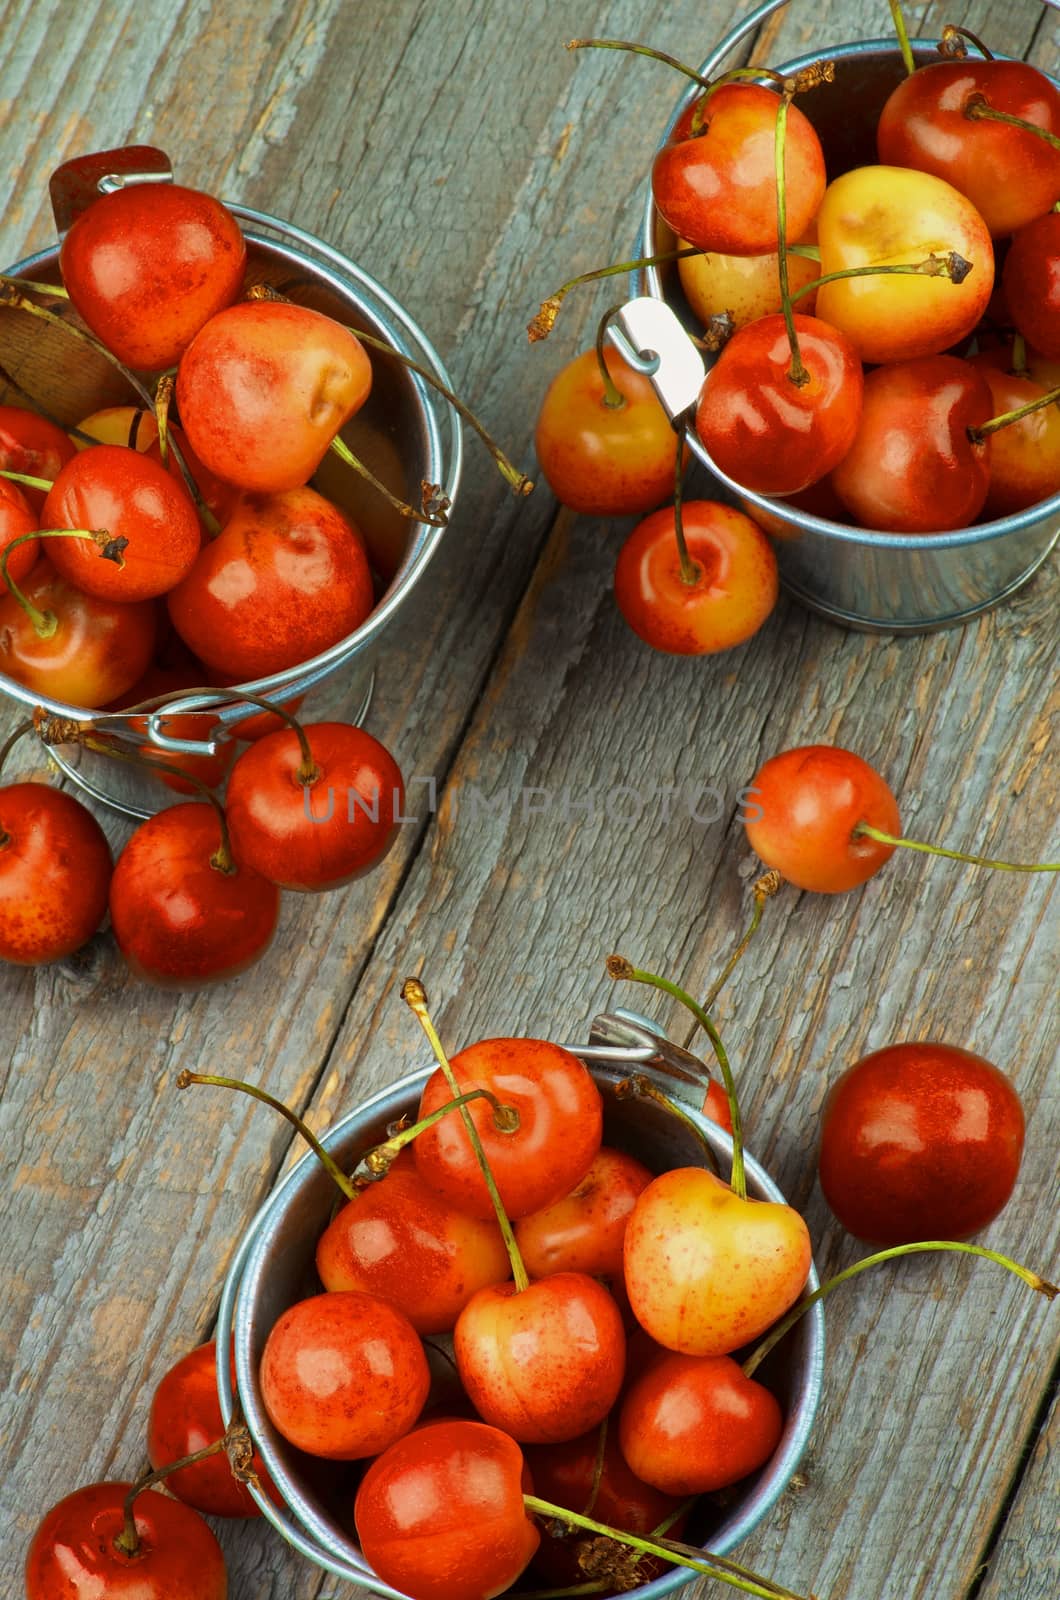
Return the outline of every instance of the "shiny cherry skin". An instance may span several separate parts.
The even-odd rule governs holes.
[[[712,317],[729,313],[737,330],[760,317],[781,311],[778,254],[774,251],[760,255],[727,255],[716,252],[678,258],[677,265],[681,286],[693,312],[705,326]],[[790,294],[794,294],[816,280],[820,272],[819,261],[789,254],[787,262]],[[816,295],[812,292],[799,297],[799,313],[813,315]],[[816,245],[816,228],[812,223],[797,243]],[[678,240],[678,249],[688,243]]]
[[[1060,213],[1050,212],[1028,224],[1014,235],[1002,272],[1002,283],[1012,322],[1033,348],[1049,359],[1060,359]]]
[[[375,600],[364,542],[354,525],[331,503],[307,487],[271,495],[243,494],[219,536],[204,547],[189,574],[167,597],[173,625],[192,651],[217,672],[245,684],[310,659],[351,634],[367,618]]]
[[[19,486],[9,479],[0,478],[0,553],[14,541],[37,530],[40,525],[38,516]],[[28,540],[11,552],[7,566],[9,577],[17,583],[21,582],[32,569],[40,554],[40,540]]]
[[[614,578],[616,602],[626,622],[640,638],[660,652],[681,655],[713,654],[743,643],[759,629],[775,607],[778,591],[777,563],[768,540],[751,517],[720,502],[695,500],[682,503],[682,522],[688,554],[696,570],[693,582],[686,582],[682,574],[672,507],[659,510],[639,523],[619,551]]]
[[[229,778],[226,807],[235,858],[284,888],[318,892],[351,882],[379,864],[397,838],[405,791],[400,769],[388,750],[365,730],[347,723],[328,722],[302,725],[313,756],[314,774],[307,783],[302,776],[303,756],[298,736],[291,726],[253,742],[239,756]]]
[[[373,1295],[356,1291],[338,1291],[311,1297],[288,1307],[270,1331],[262,1356],[260,1372],[262,1399],[271,1421],[287,1440],[311,1454],[331,1460],[355,1460],[379,1454],[413,1427],[427,1398],[431,1378],[421,1342],[406,1316]]]
[[[53,482],[62,468],[75,455],[75,446],[67,434],[55,424],[29,410],[14,406],[0,406],[0,469],[13,471]],[[23,491],[32,508],[40,511],[47,491],[24,486]]]
[[[48,555],[57,570],[86,593],[124,602],[142,601],[168,592],[192,569],[201,545],[199,520],[187,491],[158,463],[128,447],[100,444],[77,454],[55,481],[42,509],[42,528],[105,531],[113,539],[127,539],[119,564],[103,558],[93,542],[74,538],[48,540]]]
[[[77,424],[80,432],[89,434],[100,443],[123,446],[138,451],[165,468],[183,490],[187,487],[174,451],[167,451],[167,461],[162,461],[156,417],[153,412],[132,406],[107,407],[90,415]],[[175,442],[208,508],[223,525],[238,497],[238,490],[209,473],[195,454],[182,430],[171,421],[168,428],[168,437]],[[77,450],[92,448],[85,441],[75,440]]]
[[[991,438],[977,439],[973,433],[994,415],[990,389],[982,373],[960,358],[941,354],[880,367],[866,376],[861,419],[853,445],[831,474],[831,485],[851,516],[864,527],[906,533],[926,533],[963,528],[973,523],[982,511],[990,485]]]
[[[759,1382],[744,1375],[738,1363],[729,1356],[699,1356],[665,1352],[634,1377],[623,1398],[619,1418],[619,1442],[626,1461],[637,1476],[666,1494],[679,1498],[726,1488],[764,1465],[774,1453],[782,1432],[783,1416],[775,1396]]]
[[[387,1301],[403,1313],[420,1335],[451,1332],[463,1307],[479,1289],[506,1281],[511,1272],[507,1252],[496,1221],[476,1218],[454,1210],[420,1175],[411,1151],[403,1151],[387,1175],[365,1189],[339,1211],[318,1240],[315,1265],[326,1290],[360,1290]]]
[[[990,437],[990,477],[984,511],[986,516],[999,518],[1018,512],[1060,492],[1060,408],[1054,403],[1031,413],[1020,420],[997,430]],[[999,416],[1040,398],[1048,391],[1038,382],[1006,371],[988,356],[976,355],[969,360],[982,373],[990,389],[993,415]]]
[[[120,697],[143,675],[150,661],[156,635],[156,616],[153,602],[122,603],[87,595],[58,573],[46,557],[41,557],[20,589],[40,612],[52,612],[59,622],[53,635],[43,639],[11,593],[0,596],[0,669],[39,695],[82,708],[98,708]]]
[[[147,1455],[154,1471],[204,1449],[226,1434],[217,1390],[216,1344],[211,1341],[188,1352],[166,1372],[153,1394],[147,1424]],[[225,1452],[220,1452],[168,1475],[164,1480],[167,1491],[202,1514],[230,1518],[255,1517],[261,1514],[247,1487],[235,1477]],[[256,1450],[251,1465],[264,1489],[276,1498],[277,1494]]]
[[[695,104],[683,111],[668,141],[655,158],[652,171],[652,194],[661,216],[679,237],[705,250],[735,255],[761,254],[777,249],[777,190],[775,170],[775,135],[779,99],[775,93],[751,83],[723,83],[708,99],[699,135],[692,135]],[[799,238],[816,214],[825,190],[825,166],[819,139],[808,119],[793,103],[787,113],[785,168],[786,192],[786,243]]]
[[[212,804],[186,801],[155,814],[135,830],[118,859],[110,889],[111,922],[118,946],[134,973],[162,987],[195,987],[226,979],[244,970],[264,954],[276,929],[280,894],[275,885],[244,867],[229,872],[214,863],[221,845],[220,824]]]
[[[243,284],[247,249],[237,221],[221,203],[208,194],[171,183],[131,185],[101,196],[77,217],[62,242],[59,265],[72,302],[87,325],[118,358],[134,369],[154,371],[174,365],[205,322],[237,299]]]
[[[129,1556],[114,1546],[124,1527],[123,1503],[131,1484],[113,1482],[85,1485],[53,1506],[42,1520],[26,1555],[25,1600],[226,1600],[228,1589],[223,1554],[211,1530],[198,1514],[180,1502],[149,1488],[140,1493],[135,1500],[134,1521],[140,1544],[137,1554]]]
[[[637,1198],[653,1177],[649,1169],[628,1153],[602,1145],[585,1175],[570,1193],[546,1208],[521,1218],[515,1225],[516,1240],[529,1276],[536,1279],[557,1272],[578,1272],[597,1277],[621,1277],[625,1226]]]
[[[521,1442],[544,1443],[570,1439],[599,1423],[610,1411],[622,1386],[625,1369],[626,1340],[621,1314],[613,1297],[594,1277],[566,1271],[537,1280],[518,1293],[512,1282],[482,1289],[465,1305],[454,1330],[454,1352],[462,1384],[476,1410],[485,1420]]]
[[[871,1053],[849,1068],[830,1088],[822,1113],[819,1174],[826,1201],[844,1228],[856,1237],[881,1247],[933,1239],[962,1240],[984,1228],[1004,1207],[1017,1183],[1026,1126],[1021,1101],[1009,1078],[985,1058],[963,1049],[936,1042],[896,1044]]]
[[[110,849],[99,823],[75,797],[39,782],[19,782],[0,786],[0,960],[31,966],[67,956],[84,945],[100,925],[106,910],[112,866]]]
[[[366,351],[354,334],[332,319],[302,306],[258,300],[233,306],[210,320],[189,346],[178,368],[176,395],[182,424],[200,461],[218,477],[243,489],[274,493],[303,486],[319,464],[335,435],[363,404],[371,388],[372,370]]]
[[[884,780],[866,761],[842,747],[817,745],[792,749],[769,759],[757,772],[748,791],[745,826],[748,843],[766,866],[774,868],[795,887],[818,893],[839,893],[858,886],[875,874],[896,848],[853,832],[860,821],[897,837],[901,828],[897,801]]]
[[[541,471],[557,499],[572,510],[592,516],[618,516],[648,512],[673,493],[676,448],[674,432],[648,377],[631,369],[616,349],[605,345],[603,360],[622,398],[621,406],[608,405],[595,349],[579,354],[554,378],[542,402],[535,433],[535,447]]]
[[[881,163],[930,172],[951,184],[973,202],[994,237],[1007,235],[1050,210],[1060,195],[1060,151],[1032,132],[998,121],[968,117],[964,112],[974,97],[983,97],[991,108],[1034,124],[1060,138],[1060,94],[1046,76],[1024,61],[966,59],[927,64],[901,80],[882,110],[877,127],[877,147]]]
[[[421,1426],[393,1445],[368,1467],[357,1491],[354,1512],[358,1541],[366,1560],[383,1580],[414,1600],[488,1600],[508,1589],[525,1569],[537,1549],[540,1537],[524,1506],[523,1495],[527,1480],[522,1453],[515,1441],[497,1429],[475,1421],[449,1420]]]
[[[760,318],[734,334],[708,373],[696,411],[695,430],[721,471],[743,487],[765,494],[795,494],[827,474],[846,455],[856,435],[862,404],[863,377],[859,356],[847,336],[818,319],[796,314],[794,321],[806,382],[797,384],[791,377],[793,358],[782,314]]]
[[[452,1068],[461,1091],[484,1087],[519,1113],[519,1127],[513,1132],[498,1132],[490,1103],[479,1098],[468,1105],[508,1216],[515,1219],[541,1209],[568,1194],[583,1178],[601,1145],[602,1105],[599,1091],[582,1061],[548,1040],[499,1038],[475,1042],[452,1058]],[[414,1152],[420,1174],[458,1209],[484,1218],[494,1216],[492,1203],[460,1115],[445,1116],[415,1139]],[[437,1070],[428,1081],[421,1096],[418,1118],[422,1118],[452,1101],[443,1072]]]

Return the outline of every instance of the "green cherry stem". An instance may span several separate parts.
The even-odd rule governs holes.
[[[0,274],[0,284],[16,290],[23,290],[62,299],[69,299],[68,291],[64,287],[13,276],[6,274]]]
[[[838,1286],[873,1266],[911,1254],[937,1251],[969,1254],[993,1261],[1017,1276],[1032,1289],[1051,1301],[1060,1294],[1060,1288],[1005,1255],[982,1246],[957,1241],[919,1241],[892,1247],[866,1257],[835,1275],[803,1299],[774,1326],[742,1365],[743,1374],[750,1377],[767,1355],[807,1310]]]
[[[451,1112],[462,1108],[477,1099],[485,1099],[492,1107],[494,1125],[498,1131],[508,1133],[517,1131],[520,1125],[520,1117],[517,1108],[501,1102],[495,1094],[483,1087],[456,1094],[452,1100],[408,1127],[401,1129],[381,1144],[368,1151],[361,1161],[373,1178],[384,1176],[401,1150]]]
[[[792,303],[826,284],[843,279],[875,275],[916,275],[947,278],[955,284],[961,284],[972,269],[972,264],[953,250],[942,255],[931,254],[921,262],[847,268],[823,275],[798,289],[790,297]]]
[[[124,537],[112,538],[106,530],[51,529],[37,530],[21,535],[9,543],[0,555],[0,585],[5,586],[30,620],[39,638],[51,639],[57,631],[59,620],[55,613],[49,610],[43,612],[30,601],[9,573],[8,564],[11,553],[21,545],[36,539],[75,538],[95,543],[102,558],[113,562],[120,568],[124,566],[122,552],[129,542]]]
[[[712,87],[711,81],[672,55],[643,44],[615,39],[595,38],[579,38],[566,41],[565,47],[569,52],[584,49],[597,49],[614,50],[632,53],[656,60],[676,70],[708,91]]]
[[[781,875],[774,869],[770,869],[754,882],[752,890],[754,904],[750,923],[722,970],[702,1002],[703,1011],[710,1013],[720,992],[742,958],[758,929],[762,918],[764,903],[778,892],[783,882]],[[684,1042],[685,1050],[689,1048],[699,1028],[699,1020],[694,1020]]]
[[[622,409],[627,403],[626,398],[617,386],[605,359],[604,342],[608,326],[611,320],[620,309],[622,305],[614,305],[605,312],[598,325],[595,343],[596,358],[603,387],[603,404],[610,410]]]
[[[981,92],[975,92],[966,98],[962,114],[969,120],[989,120],[1003,123],[1034,135],[1056,149],[1060,150],[1060,137],[1048,130],[1017,116],[994,109]]]
[[[779,100],[775,129],[774,151],[777,192],[777,224],[778,270],[781,303],[792,359],[787,378],[797,387],[802,387],[811,380],[802,359],[795,326],[789,283],[786,238],[786,190],[785,167],[786,125],[789,100],[785,94]]]
[[[635,1096],[651,1100],[665,1109],[667,1113],[685,1125],[702,1148],[712,1169],[719,1175],[717,1158],[701,1128],[681,1106],[669,1097],[646,1076],[635,1074],[617,1083],[615,1091],[616,1099],[623,1100]]]
[[[330,450],[380,494],[400,515],[409,520],[422,522],[435,527],[447,526],[449,502],[437,486],[424,482],[422,489],[423,500],[419,511],[399,498],[355,455],[340,436],[336,435],[330,442]]]
[[[607,957],[606,971],[613,980],[625,980],[643,983],[656,988],[676,999],[691,1012],[708,1036],[721,1072],[728,1100],[732,1124],[732,1138],[733,1152],[730,1185],[739,1198],[745,1199],[747,1195],[743,1150],[742,1121],[733,1076],[727,1054],[714,1023],[705,1010],[687,992],[671,981],[633,966],[627,959],[617,954]]]
[[[1011,351],[1011,371],[1013,375],[1029,378],[1030,374],[1027,358],[1027,347],[1025,338],[1022,333],[1016,332],[1013,336]]]
[[[682,583],[690,587],[699,582],[703,575],[701,566],[691,559],[688,551],[683,522],[683,495],[684,439],[682,432],[679,428],[676,432],[675,480],[674,497],[674,529],[680,565],[680,574]]]
[[[1060,400],[1060,387],[1056,387],[1017,408],[997,416],[978,426],[967,430],[968,437],[974,442],[979,442],[1005,427],[1018,422],[1027,416]],[[1025,344],[1022,351],[1022,360],[1026,359]],[[1015,345],[1012,357],[1015,363]]]
[[[968,40],[986,60],[995,60],[994,55],[978,36],[966,28],[953,24],[945,24],[942,30],[939,45],[939,53],[952,59],[964,59],[967,54],[963,41]]]
[[[15,482],[47,493],[53,486],[53,481],[47,480],[31,475],[19,473],[13,470],[1,469],[0,476]]]
[[[526,328],[530,343],[545,339],[551,333],[566,295],[575,287],[614,276],[622,275],[651,266],[706,254],[700,247],[688,245],[670,250],[609,265],[580,274],[565,283],[542,303],[537,314]]]
[[[466,1106],[461,1104],[459,1111],[493,1205],[498,1224],[507,1249],[517,1293],[529,1288],[529,1277],[475,1124]],[[429,1043],[454,1098],[459,1100],[460,1088],[445,1051],[429,1014],[426,992],[421,981],[410,977],[402,986],[401,997],[416,1017]]]
[[[912,75],[916,68],[908,32],[899,0],[889,0],[890,11],[904,65],[908,75]]]
[[[853,834],[871,838],[881,843],[957,860],[973,865],[1010,871],[1027,873],[1060,871],[1060,862],[1048,863],[1016,863],[976,855],[888,834],[863,821],[854,826]]]

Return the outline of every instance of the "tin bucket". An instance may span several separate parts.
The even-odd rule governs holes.
[[[288,1174],[249,1226],[228,1272],[222,1295],[215,1338],[222,1351],[234,1337],[235,1390],[228,1361],[218,1361],[218,1387],[225,1424],[240,1410],[284,1505],[250,1487],[264,1515],[291,1545],[324,1570],[387,1597],[401,1594],[374,1575],[355,1542],[352,1517],[354,1491],[346,1463],[315,1462],[287,1443],[271,1424],[262,1401],[258,1373],[265,1340],[276,1321],[293,1302],[321,1291],[314,1267],[315,1244],[335,1209],[335,1184],[311,1154]],[[703,1145],[691,1129],[650,1099],[616,1097],[616,1086],[633,1071],[653,1076],[673,1099],[686,1093],[674,1076],[690,1058],[669,1043],[654,1024],[626,1010],[596,1018],[589,1047],[565,1046],[586,1061],[604,1098],[604,1142],[632,1153],[654,1170],[708,1163]],[[818,1302],[764,1362],[758,1376],[778,1396],[786,1422],[774,1457],[760,1471],[726,1493],[724,1507],[702,1505],[683,1538],[720,1554],[729,1553],[774,1506],[797,1468],[812,1428],[821,1390],[824,1350],[824,1316]],[[328,1132],[322,1142],[344,1170],[351,1171],[364,1152],[387,1137],[387,1129],[399,1116],[414,1116],[430,1067],[376,1093]],[[681,1099],[681,1108],[709,1147],[721,1171],[727,1171],[732,1149],[729,1136],[701,1113],[702,1084],[697,1099]],[[676,1568],[631,1592],[645,1600],[673,1593],[698,1575]],[[747,1157],[748,1193],[757,1198],[778,1201],[784,1198],[761,1166]],[[811,1268],[809,1289],[819,1281]]]
[[[744,489],[716,465],[688,420],[683,425],[688,444],[726,498],[741,506],[773,539],[781,581],[790,593],[810,609],[846,627],[889,634],[916,634],[962,624],[1003,602],[1029,581],[1056,543],[1060,529],[1060,494],[1018,513],[951,532],[911,534],[870,531],[812,515],[780,500]],[[875,127],[885,100],[906,72],[893,38],[826,47],[778,67],[787,76],[822,59],[836,62],[835,80],[800,95],[799,104],[820,135],[830,178],[857,165],[876,164]],[[633,275],[634,300],[625,306],[610,329],[614,344],[641,370],[649,372],[671,419],[677,419],[694,400],[706,366],[686,335],[700,329],[682,291],[676,267],[666,263]],[[767,0],[731,29],[700,68],[703,77],[713,76],[729,53],[787,0]],[[637,254],[645,257],[675,248],[675,236],[657,213],[649,191]],[[932,42],[913,41],[917,64],[940,59]],[[694,85],[677,105],[663,139],[700,90]]]
[[[58,718],[92,719],[109,733],[142,748],[148,740],[163,751],[211,755],[237,724],[258,709],[238,699],[240,689],[285,703],[341,672],[345,693],[360,697],[359,719],[367,713],[380,644],[437,550],[445,529],[405,519],[336,458],[328,456],[312,482],[352,518],[363,533],[377,582],[377,603],[361,626],[314,658],[208,698],[176,694],[138,733],[126,718],[43,698],[0,671],[0,690],[31,710],[39,706]],[[241,224],[247,243],[247,282],[268,282],[294,300],[386,341],[451,387],[444,365],[421,329],[385,289],[345,255],[298,227],[237,203],[225,202]],[[431,386],[396,360],[372,351],[373,387],[366,404],[341,432],[351,449],[400,498],[418,507],[424,481],[438,486],[455,503],[461,473],[462,439],[457,414]],[[102,407],[145,403],[104,359],[74,339],[10,308],[0,308],[0,353],[11,375],[57,420],[67,425]],[[52,197],[59,237],[96,194],[130,181],[170,181],[169,158],[148,146],[82,156],[52,175]],[[127,816],[143,818],[167,803],[165,788],[105,758],[68,745],[49,752],[78,787]],[[206,708],[219,727],[202,739],[174,738],[165,732],[167,716]],[[15,264],[10,275],[56,284],[61,282],[57,246]],[[25,399],[0,381],[0,403],[25,404]]]

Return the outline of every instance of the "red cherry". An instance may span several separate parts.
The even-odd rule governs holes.
[[[769,1461],[779,1441],[783,1423],[780,1406],[770,1391],[746,1375],[730,1356],[703,1357],[664,1352],[633,1380],[623,1399],[619,1419],[619,1441],[626,1461],[637,1476],[670,1496],[681,1497],[715,1491],[738,1481]]]
[[[185,463],[207,507],[222,525],[229,517],[239,496],[239,491],[233,486],[224,482],[206,468],[196,455],[182,430],[170,424],[168,432],[181,452]],[[153,427],[154,436],[150,443],[145,442],[152,430],[146,425],[141,427],[136,446],[149,459],[163,466],[182,488],[186,489],[184,477],[173,451],[168,451],[166,463],[162,462],[160,445],[157,434],[157,426]],[[144,414],[152,426],[155,420],[151,414]]]
[[[404,787],[400,770],[385,746],[362,729],[342,722],[307,724],[302,729],[312,754],[311,776],[305,776],[303,750],[297,733],[290,726],[255,741],[240,755],[229,777],[226,807],[234,854],[238,860],[283,887],[306,891],[326,890],[351,881],[376,865],[394,842],[403,808]]]
[[[190,1351],[167,1371],[153,1394],[147,1425],[147,1452],[152,1469],[157,1470],[207,1447],[226,1434],[217,1391],[216,1344],[211,1341]],[[235,1477],[224,1451],[169,1474],[164,1480],[167,1491],[203,1514],[225,1517],[255,1517],[261,1513],[245,1485]],[[278,1496],[256,1451],[251,1464],[265,1491]]]
[[[576,1272],[604,1278],[621,1277],[623,1242],[626,1224],[637,1197],[652,1180],[652,1172],[632,1155],[602,1146],[584,1177],[569,1194],[541,1210],[521,1218],[514,1227],[516,1242],[530,1278],[539,1278],[558,1272]]]
[[[601,1144],[602,1106],[599,1091],[581,1060],[554,1044],[542,1040],[501,1038],[476,1042],[452,1058],[451,1065],[461,1092],[486,1087],[503,1103],[519,1111],[519,1128],[513,1132],[497,1131],[489,1103],[478,1099],[468,1105],[508,1216],[515,1219],[541,1209],[570,1192],[588,1170]],[[420,1174],[458,1209],[480,1217],[494,1217],[493,1204],[461,1119],[450,1115],[419,1135],[413,1147]],[[417,1117],[422,1118],[450,1102],[451,1095],[443,1073],[438,1069],[425,1085]]]
[[[62,429],[32,411],[12,406],[0,406],[0,468],[53,482],[61,469],[76,453],[74,444]],[[23,491],[31,507],[39,511],[44,502],[46,491],[25,486]]]
[[[59,700],[78,707],[98,708],[120,697],[143,675],[151,658],[156,632],[156,612],[152,602],[122,603],[85,594],[58,573],[47,559],[40,559],[21,587],[24,597],[41,613],[52,613],[59,622],[53,634],[41,638],[32,621],[10,592],[0,595],[0,668],[39,696]]]
[[[321,461],[335,435],[367,399],[373,375],[366,351],[354,334],[330,318],[302,306],[255,300],[234,306],[209,320],[179,362],[176,393],[182,424],[200,461],[220,478],[245,489],[271,493],[304,485]]]
[[[853,832],[860,821],[894,836],[901,832],[897,802],[886,783],[865,760],[840,747],[811,746],[792,749],[770,759],[759,769],[748,791],[746,829],[748,841],[760,859],[797,887],[819,893],[838,893],[859,885],[875,874],[895,848]]]
[[[126,186],[98,198],[75,220],[60,246],[60,268],[73,304],[93,332],[129,367],[152,371],[174,365],[203,323],[236,299],[242,288],[246,255],[242,233],[232,214],[212,196],[168,182]]]
[[[421,1342],[407,1318],[392,1306],[373,1296],[353,1290],[318,1295],[296,1303],[284,1312],[270,1332],[262,1355],[260,1378],[263,1403],[275,1427],[291,1442],[308,1453],[333,1460],[354,1460],[378,1454],[412,1428],[426,1400],[431,1380]]]
[[[230,873],[215,863],[221,846],[220,822],[212,805],[188,802],[168,808],[142,823],[130,837],[117,863],[111,885],[110,909],[114,935],[124,957],[137,974],[164,987],[191,987],[228,978],[245,969],[263,954],[275,932],[280,896],[276,886],[245,867]]]
[[[652,190],[659,213],[679,237],[705,250],[737,255],[761,254],[777,250],[777,195],[775,149],[778,96],[770,90],[744,82],[721,85],[707,100],[699,135],[691,133],[698,101],[686,109],[652,166]],[[826,189],[824,160],[819,140],[808,119],[793,103],[787,113],[785,169],[787,243],[795,242],[812,221]]]
[[[1023,1147],[1025,1115],[1011,1080],[987,1060],[966,1050],[937,1042],[896,1044],[871,1053],[846,1071],[831,1087],[823,1109],[819,1170],[824,1197],[843,1227],[860,1239],[886,1246],[932,1239],[962,1240],[986,1226],[1003,1209],[1016,1183]]]
[[[778,592],[777,564],[768,540],[751,518],[729,506],[714,501],[687,501],[682,504],[682,524],[688,555],[694,569],[693,581],[685,581],[676,537],[673,507],[661,509],[639,523],[620,550],[614,577],[616,601],[624,618],[636,634],[657,650],[680,655],[708,654],[734,647],[752,636],[774,609]]]
[[[204,547],[188,576],[168,596],[169,611],[177,631],[197,656],[217,672],[244,683],[306,661],[353,633],[373,608],[372,582],[362,537],[337,507],[307,487],[273,495],[243,494],[218,538]]]
[[[227,1600],[227,1581],[222,1551],[208,1525],[190,1508],[154,1490],[143,1490],[136,1498],[133,1509],[140,1549],[131,1556],[115,1545],[124,1528],[123,1504],[130,1487],[129,1483],[98,1483],[82,1487],[52,1507],[39,1525],[26,1557],[25,1600]]]
[[[357,1493],[354,1514],[361,1551],[379,1577],[414,1600],[488,1600],[507,1589],[525,1569],[539,1544],[539,1534],[523,1506],[524,1464],[518,1445],[504,1433],[480,1423],[453,1419],[421,1427],[400,1440],[368,1467]]]
[[[1002,285],[1012,321],[1018,330],[1034,349],[1050,359],[1060,359],[1060,213],[1051,211],[1027,225],[1014,234],[1002,271]]]
[[[35,530],[40,526],[38,516],[17,484],[8,479],[0,478],[0,553],[14,541]],[[41,543],[36,540],[27,540],[13,551],[7,563],[8,576],[18,584],[28,575],[39,556]]]
[[[29,966],[57,959],[78,950],[98,928],[105,914],[112,867],[110,848],[97,821],[78,800],[64,792],[33,781],[0,786],[0,959]]]

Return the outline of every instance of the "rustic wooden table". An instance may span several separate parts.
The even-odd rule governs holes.
[[[1058,804],[1055,569],[966,629],[901,640],[842,632],[787,603],[744,650],[702,662],[654,658],[623,627],[609,591],[617,530],[557,513],[546,487],[517,505],[469,439],[466,480],[443,552],[383,655],[371,725],[412,773],[436,776],[442,811],[406,828],[381,872],[342,893],[286,901],[277,946],[252,973],[209,994],[172,997],[130,980],[107,933],[53,969],[3,972],[3,1261],[0,1591],[18,1594],[24,1549],[45,1506],[81,1483],[138,1471],[150,1389],[177,1355],[209,1334],[231,1251],[291,1151],[288,1129],[242,1099],[173,1089],[181,1067],[244,1072],[325,1125],[373,1088],[424,1061],[417,1028],[397,998],[403,976],[424,975],[448,1042],[507,1032],[578,1038],[613,996],[601,960],[614,947],[704,990],[747,919],[752,861],[734,818],[735,796],[766,754],[815,739],[851,745],[890,776],[912,831],[1029,860],[1046,858]],[[641,38],[698,61],[732,19],[720,1],[361,0],[184,1],[9,0],[0,17],[0,261],[11,262],[52,239],[46,178],[62,158],[134,140],[162,144],[185,180],[293,220],[345,250],[390,288],[435,339],[462,391],[527,464],[538,400],[558,364],[586,342],[606,299],[591,290],[572,296],[550,346],[528,349],[522,327],[540,299],[566,277],[626,252],[635,235],[649,157],[678,85],[659,65],[609,54],[570,56],[561,46],[571,34]],[[1046,1600],[1060,1592],[1056,1418],[1048,1410],[1060,1344],[1059,1313],[988,1264],[928,1256],[861,1279],[831,1303],[824,1401],[803,1478],[740,1553],[745,1561],[825,1600]],[[818,1109],[830,1080],[861,1053],[893,1040],[938,1037],[985,1053],[1014,1075],[1029,1115],[1029,1139],[1017,1194],[985,1239],[1058,1276],[1056,886],[905,856],[859,892],[828,900],[782,891],[717,1013],[742,1082],[750,1146],[806,1215],[825,1271],[858,1254],[827,1213],[813,1176]],[[257,1524],[222,1528],[234,1600],[350,1595]],[[908,8],[918,32],[964,22],[1001,51],[1060,68],[1059,18],[1030,0]],[[888,33],[884,0],[792,0],[757,57],[777,61],[817,44]],[[575,804],[622,784],[653,797],[635,824]],[[711,824],[661,796],[718,788],[725,813]],[[457,802],[469,786],[511,799],[472,824]]]

